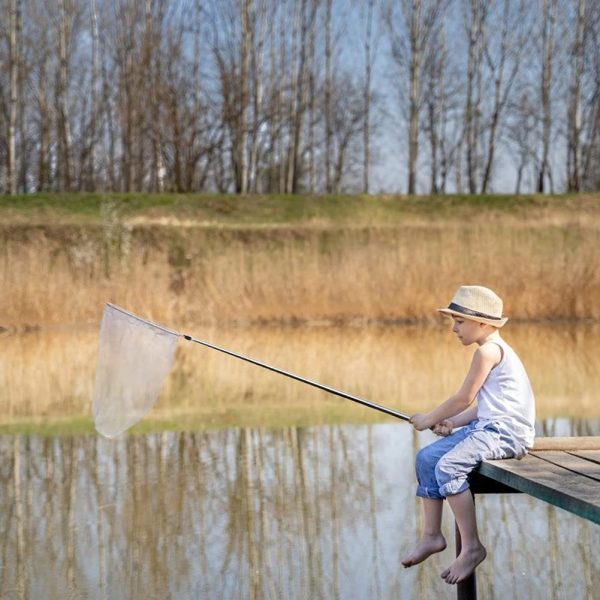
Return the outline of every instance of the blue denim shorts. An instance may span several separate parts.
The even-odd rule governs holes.
[[[526,448],[512,437],[499,423],[474,421],[449,436],[444,437],[420,450],[416,457],[416,473],[418,482],[417,497],[440,499],[463,492],[469,487],[467,476],[485,459],[520,458],[526,453]]]

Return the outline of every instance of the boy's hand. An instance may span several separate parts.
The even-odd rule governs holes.
[[[428,415],[426,414],[419,413],[412,416],[409,421],[413,426],[413,427],[419,431],[423,431],[429,427],[428,422]]]
[[[433,432],[439,436],[445,437],[451,435],[454,427],[454,423],[450,419],[446,419],[435,425],[432,429]]]

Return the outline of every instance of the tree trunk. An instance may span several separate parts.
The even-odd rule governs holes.
[[[278,189],[280,193],[285,193],[286,189],[287,174],[287,170],[286,166],[288,159],[284,133],[285,129],[284,123],[286,118],[285,107],[285,86],[281,82],[287,82],[288,66],[286,61],[288,36],[286,35],[288,27],[287,17],[288,5],[287,0],[282,0],[280,32],[280,61],[279,80],[280,84],[277,86],[277,119],[278,125],[277,129],[278,165]]]
[[[97,165],[97,136],[98,125],[97,121],[99,112],[98,107],[98,99],[100,95],[98,92],[99,70],[99,48],[96,0],[90,0],[90,9],[92,44],[92,55],[91,96],[91,109],[89,135],[90,137],[89,141],[90,147],[89,154],[89,168],[86,189],[94,192],[97,188],[96,173]]]
[[[265,78],[264,69],[264,48],[266,36],[267,8],[263,1],[260,5],[260,12],[255,16],[254,25],[251,29],[251,58],[253,89],[252,106],[253,110],[252,133],[249,170],[249,191],[258,192],[258,186],[261,156],[260,155],[261,127],[263,115],[264,87]],[[258,27],[258,40],[256,37]]]
[[[420,79],[421,45],[419,38],[421,29],[421,17],[422,5],[421,0],[413,0],[410,25],[410,37],[411,59],[410,65],[409,136],[408,179],[407,193],[413,196],[416,192],[416,171],[418,155],[419,113]]]
[[[363,193],[368,195],[369,191],[370,164],[371,162],[370,149],[370,129],[371,107],[371,91],[372,69],[372,31],[374,0],[368,0],[366,23],[365,50],[365,71],[364,94],[364,113],[363,136],[363,148],[364,152],[363,165]]]
[[[542,59],[541,87],[542,121],[542,157],[538,176],[537,191],[542,194],[545,189],[545,181],[547,176],[549,176],[549,166],[548,162],[551,131],[551,91],[553,60],[554,43],[553,39],[554,35],[554,12],[555,0],[543,0],[543,12],[542,35],[543,48]]]
[[[317,183],[316,162],[316,129],[317,109],[316,86],[315,82],[317,74],[316,45],[316,28],[317,19],[314,18],[311,28],[309,42],[309,57],[308,72],[309,82],[307,90],[309,101],[309,132],[308,145],[309,155],[308,176],[309,180],[308,187],[308,191],[312,193],[316,192]],[[318,8],[318,0],[312,0],[313,4]]]
[[[72,155],[72,140],[70,122],[70,113],[68,101],[69,69],[68,43],[71,31],[71,17],[65,3],[68,0],[58,0],[59,14],[59,69],[57,99],[58,130],[60,155],[59,164],[60,177],[59,182],[59,190],[64,191],[71,191],[73,184]]]
[[[477,193],[477,175],[479,160],[480,122],[481,116],[481,97],[483,60],[484,30],[486,15],[486,7],[477,0],[470,0],[470,20],[467,26],[467,30],[469,38],[468,57],[466,106],[465,113],[465,135],[467,167],[467,177],[469,193],[473,194]]]
[[[116,172],[117,167],[116,148],[115,117],[109,84],[109,79],[106,52],[102,52],[104,58],[101,65],[102,73],[102,96],[104,121],[107,129],[106,134],[108,143],[107,154],[107,175],[108,183],[111,191],[117,191],[119,188]]]
[[[331,168],[332,138],[333,134],[332,117],[332,89],[333,85],[332,80],[332,8],[333,0],[326,0],[325,29],[325,79],[324,100],[325,134],[325,186],[327,194],[332,191],[331,172]]]
[[[574,42],[572,53],[572,64],[573,72],[571,84],[571,94],[569,110],[569,142],[568,146],[569,158],[568,162],[570,169],[568,176],[568,185],[569,191],[577,192],[581,190],[581,145],[580,140],[582,125],[581,106],[582,84],[584,68],[584,56],[585,42],[584,38],[585,26],[585,0],[578,0]]]
[[[242,28],[242,39],[240,61],[240,96],[239,117],[237,129],[237,158],[239,169],[236,185],[236,191],[241,194],[246,194],[248,190],[248,114],[249,84],[249,78],[251,51],[252,29],[251,16],[253,0],[244,0],[242,8],[241,18]]]
[[[8,132],[8,193],[14,196],[17,192],[17,171],[16,148],[16,139],[19,97],[18,92],[19,50],[19,34],[18,34],[20,19],[20,0],[10,0],[9,9],[9,66],[10,90]]]
[[[517,71],[519,62],[518,52],[515,57],[515,64],[506,86],[507,89],[503,89],[505,70],[509,50],[513,45],[517,45],[517,39],[509,39],[509,23],[511,0],[504,0],[503,18],[500,48],[499,65],[495,67],[494,60],[486,47],[486,53],[490,70],[496,72],[494,84],[494,103],[489,129],[488,147],[481,187],[481,193],[487,193],[491,178],[496,148],[497,134],[502,113],[507,100],[509,91]]]
[[[39,66],[38,85],[38,108],[39,130],[39,139],[37,191],[49,191],[51,180],[49,151],[50,153],[50,119],[48,103],[47,78],[48,53],[44,52]]]

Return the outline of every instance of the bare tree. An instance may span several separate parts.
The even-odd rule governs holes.
[[[165,17],[165,6],[163,2],[153,4],[150,0],[145,1],[144,19],[145,27],[142,47],[143,64],[148,76],[144,77],[144,87],[149,104],[149,108],[146,112],[148,119],[143,129],[149,133],[152,158],[150,172],[148,178],[148,189],[160,192],[164,191],[166,186],[165,179],[166,170],[163,157],[163,132],[164,128],[161,117],[161,105],[169,106],[170,97],[164,92],[167,86],[163,80],[163,55],[162,48],[166,46],[169,50],[165,54],[169,67],[179,56],[178,48],[182,42],[180,35],[174,34],[170,29],[168,33],[163,31],[163,25]],[[186,190],[183,181],[181,153],[181,142],[178,123],[173,123],[175,129],[173,137],[173,145],[175,157],[174,174],[174,189],[179,192]],[[171,103],[169,108],[177,114],[177,110]],[[167,39],[166,44],[163,40],[164,35]]]
[[[517,169],[517,176],[515,184],[515,194],[520,194],[524,175],[528,166],[535,160],[536,152],[535,142],[536,138],[537,120],[537,111],[530,99],[535,96],[525,88],[518,99],[507,108],[510,115],[507,130],[507,136],[509,143],[515,149],[511,154],[516,165]]]
[[[585,0],[575,0],[576,13],[575,20],[575,34],[571,52],[572,60],[572,69],[568,115],[568,159],[567,163],[568,175],[568,191],[580,191],[582,176],[582,153],[581,145],[582,117],[582,88],[584,71],[585,41],[586,25],[585,27],[586,5]]]
[[[409,148],[408,167],[408,177],[407,194],[416,194],[416,172],[418,153],[418,131],[420,107],[419,102],[421,79],[421,64],[423,48],[419,38],[420,36],[422,13],[422,0],[415,0],[412,4],[412,10],[410,14],[410,75],[409,110],[409,135],[408,144]]]
[[[332,98],[332,127],[331,156],[332,170],[330,183],[332,192],[339,193],[349,188],[358,189],[353,184],[354,174],[358,167],[363,168],[360,146],[362,139],[364,120],[363,89],[352,82],[352,77],[347,73],[337,73],[334,89],[336,93]]]
[[[308,155],[307,175],[308,177],[308,191],[312,193],[316,192],[317,180],[316,143],[318,116],[316,88],[317,72],[318,63],[316,47],[317,17],[313,21],[309,38],[308,63],[307,69],[309,78],[307,91],[308,99],[307,149]],[[317,3],[319,0],[312,0]]]
[[[299,9],[296,14],[294,33],[296,40],[297,55],[294,62],[294,70],[293,85],[291,93],[291,131],[288,164],[288,174],[286,186],[286,193],[297,193],[299,189],[299,182],[303,167],[301,163],[302,157],[302,136],[307,105],[307,98],[308,80],[306,67],[307,63],[307,41],[315,19],[318,4],[313,1],[305,0],[301,0]]]
[[[438,27],[433,37],[433,41],[425,57],[424,70],[424,78],[425,112],[423,129],[429,140],[430,154],[430,194],[436,194],[445,187],[445,172],[442,176],[442,185],[439,184],[440,154],[440,146],[443,142],[446,123],[447,98],[446,93],[446,70],[448,55],[445,33],[442,27]]]
[[[333,58],[332,29],[332,18],[333,0],[326,0],[325,21],[325,77],[324,100],[325,140],[325,188],[327,192],[332,192],[331,162],[332,140],[333,135],[332,114],[332,90],[333,86],[332,73]]]
[[[58,162],[59,168],[59,189],[70,192],[73,188],[74,176],[72,157],[71,117],[68,97],[69,93],[70,73],[70,42],[73,31],[75,8],[70,0],[58,0],[58,29],[57,33],[58,43],[59,68],[55,95],[57,122],[58,148],[60,153]]]
[[[587,82],[587,89],[586,100],[583,104],[584,108],[583,131],[584,142],[582,146],[582,189],[591,190],[600,190],[600,6],[597,2],[588,4],[588,14],[585,21],[589,30],[586,36],[584,76]]]
[[[18,91],[18,80],[20,56],[19,47],[21,24],[21,11],[20,0],[9,0],[9,60],[10,88],[8,130],[8,194],[15,195],[17,191],[17,157],[16,152],[17,146],[16,141],[17,129],[18,107],[19,98]]]
[[[251,12],[252,10],[253,0],[243,0],[241,8],[241,20],[242,38],[240,62],[240,103],[239,112],[238,135],[239,142],[236,154],[238,169],[236,181],[236,191],[243,194],[248,191],[248,150],[247,146],[248,134],[248,113],[250,64],[251,54],[251,43],[253,35]]]
[[[387,5],[384,15],[390,35],[392,57],[397,66],[401,82],[406,77],[409,83],[407,91],[400,89],[407,95],[408,147],[408,173],[407,194],[416,194],[420,114],[423,106],[422,80],[424,59],[437,23],[446,8],[446,3],[429,0],[404,0],[401,4],[401,14],[397,13],[393,1]]]
[[[466,146],[466,162],[468,189],[471,194],[477,193],[477,178],[480,160],[481,114],[482,93],[486,26],[489,6],[479,0],[469,0],[465,5],[465,24],[468,41],[468,55],[466,101],[464,117],[464,139]]]
[[[510,156],[515,165],[516,189],[554,190],[555,183],[575,191],[596,186],[600,150],[599,3],[586,0],[543,0],[534,4],[519,0],[392,0],[343,3],[332,0],[70,0],[2,0],[0,26],[0,189],[10,193],[32,190],[74,191],[78,190],[276,192],[372,190],[376,148],[386,148],[377,127],[382,98],[398,95],[406,154],[407,192],[416,193],[423,182],[433,194],[453,188],[474,193],[492,189],[496,164]],[[379,40],[390,43],[391,54],[377,58]],[[390,35],[381,37],[380,26]]]
[[[524,2],[516,3],[512,0],[504,0],[502,7],[502,12],[499,43],[497,48],[492,48],[490,44],[486,45],[485,52],[486,59],[490,73],[494,81],[494,96],[490,119],[487,126],[488,132],[488,141],[481,186],[481,193],[486,193],[489,188],[496,151],[498,132],[505,109],[510,97],[512,87],[520,67],[520,59],[523,53],[527,48],[528,31],[523,29],[521,25],[524,21],[525,7]]]
[[[542,116],[542,142],[541,157],[538,175],[537,192],[544,193],[546,178],[549,178],[552,188],[552,176],[549,163],[549,157],[552,123],[552,102],[551,91],[553,76],[553,64],[555,53],[555,30],[556,0],[543,0],[542,11],[542,60],[540,93]]]
[[[370,129],[371,119],[372,91],[372,83],[373,53],[372,49],[373,43],[373,22],[374,0],[368,0],[367,7],[365,39],[364,40],[365,62],[364,89],[363,97],[364,107],[363,136],[363,147],[364,151],[363,168],[363,193],[369,194],[369,181],[371,157],[370,143],[371,133]]]
[[[90,190],[95,190],[97,186],[96,180],[97,156],[99,101],[100,94],[98,89],[100,72],[100,55],[98,23],[98,14],[96,0],[90,0],[90,25],[92,40],[91,71],[91,110],[89,132],[89,164],[87,177],[88,181],[86,187]]]
[[[262,135],[261,128],[264,122],[264,102],[265,72],[264,68],[265,56],[265,48],[269,19],[269,8],[266,0],[258,0],[253,17],[254,24],[251,28],[250,51],[251,55],[250,60],[252,88],[252,119],[249,162],[249,191],[257,192],[259,177],[261,156],[260,152]]]
[[[229,135],[230,143],[231,164],[233,171],[235,191],[239,193],[246,193],[248,189],[249,172],[248,167],[248,142],[250,86],[250,67],[254,21],[252,13],[253,9],[253,0],[236,0],[232,2],[225,2],[220,5],[214,14],[212,50],[219,74],[220,90],[222,96],[223,124]]]

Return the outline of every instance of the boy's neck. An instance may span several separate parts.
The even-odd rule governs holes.
[[[485,334],[479,339],[481,340],[477,340],[477,344],[480,346],[489,341],[493,341],[499,339],[500,339],[500,334],[499,329],[495,328],[494,327],[492,332],[491,330],[487,335]]]

